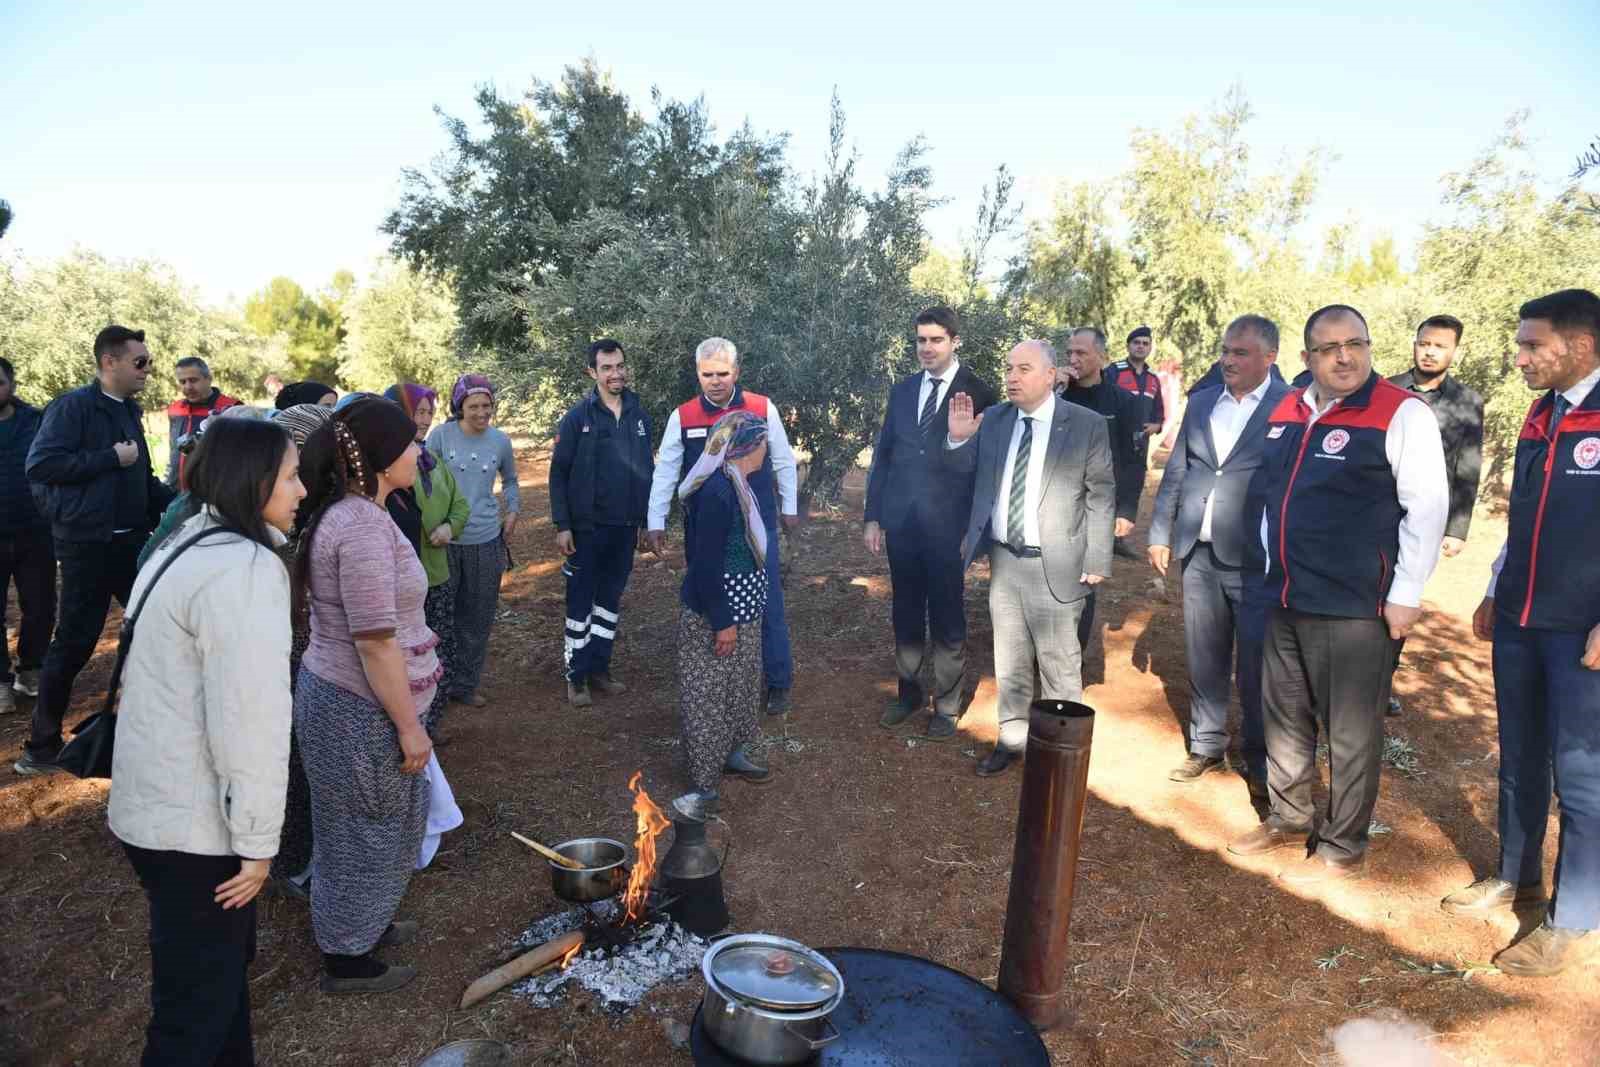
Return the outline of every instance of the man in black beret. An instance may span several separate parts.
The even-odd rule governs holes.
[[[1159,434],[1165,421],[1161,382],[1159,375],[1147,366],[1152,347],[1152,332],[1148,326],[1141,325],[1129,334],[1126,341],[1128,357],[1112,365],[1109,376],[1116,385],[1136,397],[1140,425],[1136,434],[1132,465],[1117,472],[1118,485],[1132,483],[1135,487],[1131,492],[1135,505],[1142,492],[1145,473],[1148,463],[1148,443],[1151,435]],[[1116,555],[1131,559],[1140,558],[1137,552],[1127,545],[1124,537],[1117,537],[1114,548]]]

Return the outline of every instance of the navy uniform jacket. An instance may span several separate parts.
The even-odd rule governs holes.
[[[919,396],[926,372],[919,370],[893,386],[876,443],[866,488],[864,521],[879,523],[886,531],[943,532],[955,537],[965,527],[973,491],[973,475],[942,463],[940,455],[948,434],[949,398],[960,391],[972,398],[975,414],[994,404],[995,392],[963,364],[958,369],[926,429],[919,429]]]

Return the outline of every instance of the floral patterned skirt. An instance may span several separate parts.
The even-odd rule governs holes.
[[[739,745],[753,739],[759,733],[758,718],[762,679],[761,618],[737,625],[737,644],[731,656],[717,656],[714,650],[715,632],[705,618],[684,606],[681,610],[677,636],[682,740],[688,778],[694,789],[701,791],[717,789],[727,759]]]

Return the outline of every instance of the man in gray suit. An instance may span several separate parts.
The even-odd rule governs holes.
[[[990,609],[994,633],[1000,728],[998,743],[976,768],[980,776],[998,775],[1019,756],[1026,742],[1036,669],[1042,680],[1044,698],[1081,700],[1081,650],[1076,632],[1086,597],[1111,571],[1115,494],[1113,461],[1105,420],[1096,413],[1056,398],[1056,353],[1046,341],[1030,340],[1017,345],[1008,355],[1005,386],[1008,402],[976,415],[971,397],[959,392],[950,399],[945,461],[958,470],[975,472],[974,498],[963,544],[963,568],[981,552],[991,557]]]
[[[1266,797],[1266,755],[1261,697],[1263,646],[1268,599],[1263,588],[1265,563],[1260,544],[1260,510],[1252,523],[1246,516],[1246,498],[1251,478],[1260,465],[1268,418],[1289,388],[1268,374],[1277,357],[1279,330],[1269,318],[1244,314],[1227,326],[1221,346],[1221,384],[1197,391],[1191,396],[1155,502],[1147,552],[1151,563],[1164,578],[1175,553],[1183,562],[1182,587],[1185,635],[1191,697],[1186,759],[1168,775],[1173,782],[1191,783],[1211,771],[1224,769],[1228,743],[1227,718],[1235,653],[1242,718],[1242,746],[1251,796]]]

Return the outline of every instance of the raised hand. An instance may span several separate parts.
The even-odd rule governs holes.
[[[982,413],[974,415],[974,405],[971,397],[962,391],[952,395],[949,402],[948,419],[948,430],[951,443],[960,443],[966,441],[978,432],[983,419]]]

